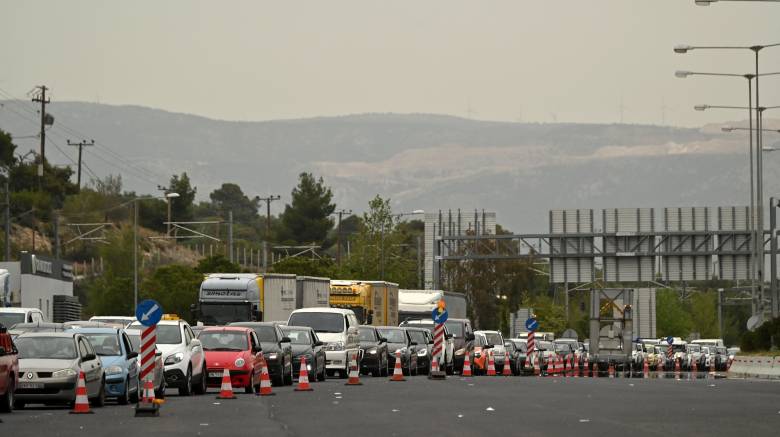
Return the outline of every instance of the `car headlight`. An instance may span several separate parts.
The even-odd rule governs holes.
[[[268,355],[268,359],[271,360],[276,360],[278,358],[278,354],[276,353],[271,353]]]
[[[68,368],[69,369],[64,369],[58,370],[52,373],[52,377],[54,378],[69,377],[76,376],[77,374],[75,370]]]
[[[465,354],[465,348],[464,350],[463,348],[456,351],[455,350],[455,355],[457,356],[461,356]]]
[[[376,355],[378,353],[377,348],[372,348],[367,351],[368,354],[372,355]]]
[[[121,374],[123,371],[122,367],[118,366],[111,366],[107,368],[106,367],[105,372],[108,376],[109,375]]]
[[[240,357],[236,359],[234,363],[235,367],[239,367],[238,368],[242,367],[246,364],[245,360],[241,357]]]
[[[335,342],[328,343],[326,347],[326,350],[331,351],[340,351],[344,350],[344,342],[340,341]]]
[[[426,356],[427,354],[427,349],[423,348],[417,352],[418,356]]]
[[[171,365],[179,363],[184,360],[184,354],[181,352],[179,352],[168,356],[165,360],[164,364],[167,365]]]

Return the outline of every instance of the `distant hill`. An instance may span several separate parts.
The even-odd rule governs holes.
[[[65,149],[65,139],[81,139],[62,125],[94,138],[99,146],[85,151],[85,162],[99,175],[123,171],[127,188],[152,193],[157,183],[164,184],[172,173],[189,172],[202,199],[223,182],[238,182],[249,195],[281,194],[286,201],[300,171],[310,171],[322,176],[334,189],[338,205],[361,212],[375,193],[392,198],[395,210],[459,208],[496,210],[499,222],[515,232],[546,231],[548,208],[745,205],[748,201],[748,169],[745,135],[722,133],[717,125],[696,129],[648,125],[491,122],[428,114],[367,114],[337,117],[257,122],[223,121],[147,108],[72,102],[50,104],[50,111],[57,119],[48,137]],[[0,128],[17,136],[28,135],[37,129],[30,121],[0,109]],[[780,181],[774,156],[768,154],[765,160],[765,185],[770,192]],[[46,155],[59,163],[67,163],[50,145]],[[37,139],[19,140],[21,151],[35,146]],[[119,152],[129,163],[111,154],[101,144]],[[20,102],[3,102],[19,111]],[[75,149],[64,150],[75,158]]]

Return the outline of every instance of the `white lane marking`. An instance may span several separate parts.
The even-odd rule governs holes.
[[[395,413],[395,412],[399,412],[401,410],[395,409],[390,410]]]
[[[488,407],[487,406],[486,411],[494,411],[496,410],[492,407]]]
[[[590,421],[590,419],[580,419],[579,422],[582,423],[589,423]]]

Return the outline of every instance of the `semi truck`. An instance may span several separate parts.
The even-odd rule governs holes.
[[[330,306],[335,308],[352,309],[361,324],[380,326],[395,326],[399,324],[398,313],[398,284],[382,281],[340,280],[330,280]]]
[[[215,273],[206,275],[200,287],[198,303],[193,309],[197,318],[206,325],[224,325],[232,322],[255,321],[282,321],[287,320],[291,312],[297,309],[307,307],[328,307],[329,282],[328,278],[299,277],[289,274],[251,274]]]
[[[461,293],[441,290],[407,290],[403,289],[398,291],[399,301],[399,318],[401,321],[414,319],[430,318],[433,310],[437,307],[438,300],[444,299],[448,313],[448,318],[463,319],[467,318],[467,302],[465,294]]]

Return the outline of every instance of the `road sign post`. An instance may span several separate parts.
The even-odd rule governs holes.
[[[159,406],[155,401],[148,402],[148,398],[145,392],[148,386],[153,386],[153,374],[155,366],[156,340],[156,327],[162,316],[162,308],[155,300],[144,300],[137,305],[136,312],[136,319],[145,327],[141,332],[139,357],[140,361],[139,384],[139,400],[136,405],[135,412],[135,417],[155,417],[159,416]],[[143,389],[140,387],[143,383]]]
[[[527,355],[529,361],[535,352],[535,330],[538,330],[539,324],[534,315],[525,321],[525,326],[528,331],[527,338]],[[536,356],[535,365],[541,367],[541,362],[540,358],[537,353]]]
[[[438,302],[437,307],[432,312],[432,317],[434,324],[434,344],[431,356],[431,361],[436,360],[438,366],[436,371],[432,369],[429,375],[429,379],[441,380],[446,379],[446,371],[441,370],[442,362],[441,357],[443,357],[445,337],[445,329],[444,324],[448,318],[448,313],[446,309],[446,304],[443,299]],[[446,367],[446,361],[443,365]]]

